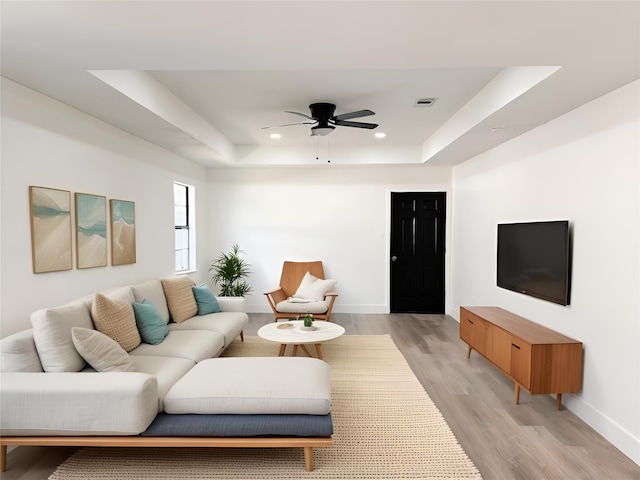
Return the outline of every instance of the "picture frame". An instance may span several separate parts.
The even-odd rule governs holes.
[[[112,199],[110,201],[111,237],[111,264],[114,266],[136,263],[136,247],[135,224],[135,203],[131,201]]]
[[[72,247],[71,191],[39,186],[29,186],[30,217],[32,256],[32,266],[34,274],[69,270],[73,269]]]
[[[99,267],[105,267],[107,263],[107,208],[106,197],[102,196],[83,193],[75,193],[76,240],[76,268],[81,269]]]

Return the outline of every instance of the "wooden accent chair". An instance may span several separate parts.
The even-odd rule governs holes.
[[[338,294],[332,291],[325,292],[324,297],[316,302],[293,302],[287,299],[294,296],[307,272],[319,279],[325,281],[324,271],[322,261],[302,262],[285,261],[283,265],[279,288],[264,294],[274,314],[276,323],[279,319],[294,319],[307,313],[311,313],[315,319],[330,321],[330,317],[334,302]]]

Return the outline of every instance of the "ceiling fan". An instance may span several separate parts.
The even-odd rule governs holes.
[[[266,127],[262,127],[263,129],[276,128],[297,125],[314,125],[311,129],[311,136],[322,136],[327,135],[335,129],[335,126],[343,126],[370,129],[375,129],[379,124],[360,122],[348,121],[349,119],[375,115],[373,111],[366,109],[338,115],[334,115],[336,107],[336,104],[326,103],[314,103],[309,106],[311,115],[290,111],[285,112],[304,117],[312,121]]]

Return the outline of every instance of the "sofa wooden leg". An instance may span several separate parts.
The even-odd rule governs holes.
[[[312,447],[304,447],[305,467],[306,471],[313,471],[313,452]]]
[[[7,445],[3,445],[1,446],[0,447],[0,472],[4,472],[6,469]]]
[[[240,333],[241,342],[244,342],[244,334],[242,330]]]

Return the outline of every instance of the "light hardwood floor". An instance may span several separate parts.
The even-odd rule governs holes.
[[[640,467],[610,444],[601,436],[565,408],[561,411],[555,410],[555,399],[547,395],[531,396],[522,391],[519,405],[513,405],[513,383],[473,352],[469,361],[466,357],[466,345],[459,338],[458,323],[449,316],[408,314],[374,315],[332,314],[332,320],[346,328],[346,334],[390,334],[423,385],[444,416],[460,443],[486,480],[631,480],[640,479]],[[8,469],[1,477],[5,480],[45,480],[75,448],[39,447],[19,447],[8,454]],[[271,321],[273,317],[267,314],[250,314],[250,321],[244,335],[255,335],[259,327]]]

